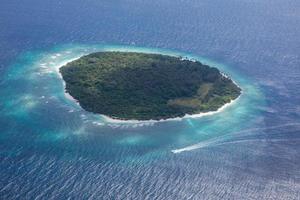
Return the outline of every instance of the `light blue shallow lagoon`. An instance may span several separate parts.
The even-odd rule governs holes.
[[[300,199],[300,37],[300,3],[292,0],[282,1],[220,1],[200,1],[160,0],[148,1],[139,0],[103,1],[90,0],[84,2],[77,0],[71,2],[29,0],[25,2],[3,0],[0,9],[0,94],[0,199],[278,199]],[[86,112],[64,91],[64,83],[59,73],[59,67],[84,55],[100,51],[122,51],[155,53],[185,57],[215,67],[233,79],[242,89],[241,96],[219,112],[210,115],[156,122],[150,121],[134,122],[112,121],[98,114]]]

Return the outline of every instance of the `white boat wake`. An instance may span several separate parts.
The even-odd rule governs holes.
[[[281,125],[268,127],[262,128],[258,128],[248,129],[232,133],[228,133],[222,136],[205,141],[192,145],[186,147],[173,150],[171,150],[171,152],[176,154],[181,153],[186,151],[190,151],[203,148],[210,146],[215,146],[219,145],[237,143],[246,142],[261,141],[265,139],[253,139],[243,140],[229,141],[228,142],[224,141],[229,135],[232,136],[246,136],[250,134],[255,131],[261,131],[274,129],[286,127],[291,126],[299,126],[300,128],[300,123],[289,123],[287,124]],[[288,140],[286,139],[270,139],[269,141],[275,142]]]

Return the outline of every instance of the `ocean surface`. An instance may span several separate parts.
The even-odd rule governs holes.
[[[300,199],[300,0],[187,0],[88,0],[84,1],[38,0],[1,0],[0,10],[0,199],[179,199],[272,199],[295,200]],[[187,57],[218,68],[233,79],[243,90],[242,95],[232,104],[216,114],[195,118],[158,122],[113,122],[99,115],[86,112],[64,92],[64,84],[57,69],[71,60],[95,51],[127,51],[148,52]]]

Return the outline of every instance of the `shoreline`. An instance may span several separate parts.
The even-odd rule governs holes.
[[[79,101],[69,94],[66,90],[66,83],[63,78],[62,74],[61,74],[59,69],[63,66],[70,62],[71,62],[80,58],[82,56],[77,57],[72,59],[67,60],[55,67],[55,70],[59,77],[62,81],[63,85],[64,93],[65,98],[76,103],[76,104],[80,106]]]
[[[221,112],[236,102],[240,97],[243,93],[242,89],[237,83],[224,73],[224,72],[220,71],[221,75],[231,80],[235,85],[241,89],[241,94],[235,99],[225,104],[219,108],[215,111],[201,112],[203,113],[193,114],[186,114],[182,117],[169,118],[165,119],[155,120],[152,119],[148,120],[134,120],[136,119],[129,120],[115,119],[105,115],[101,114],[94,113],[92,114],[99,115],[106,123],[127,124],[148,123],[166,122],[171,121],[179,121],[190,118],[199,118],[216,114]],[[63,82],[64,94],[65,98],[69,100],[74,102],[84,110],[80,105],[79,101],[69,94],[66,90],[66,84],[59,70],[62,67],[68,63],[78,59],[85,55],[81,55],[72,59],[67,60],[55,67],[55,70],[59,77],[62,81]]]

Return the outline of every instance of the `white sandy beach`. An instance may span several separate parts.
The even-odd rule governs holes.
[[[67,99],[71,101],[76,102],[77,105],[79,105],[79,104],[78,100],[77,100],[68,93],[65,88],[66,86],[66,85],[65,81],[64,81],[62,76],[59,70],[60,68],[68,63],[78,59],[82,56],[80,56],[72,59],[70,59],[61,63],[55,67],[55,70],[58,75],[61,79],[63,83],[64,90],[64,94]]]

